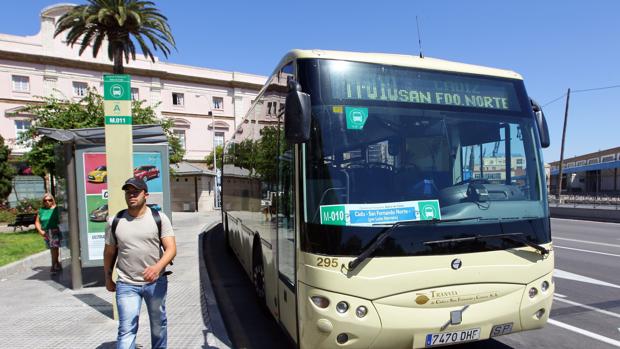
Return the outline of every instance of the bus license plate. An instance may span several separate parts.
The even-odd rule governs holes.
[[[480,338],[480,327],[475,329],[471,329],[453,332],[438,333],[432,334],[428,334],[426,337],[426,347],[440,346],[464,342],[479,340]]]

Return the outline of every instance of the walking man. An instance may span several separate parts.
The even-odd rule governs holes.
[[[138,329],[138,321],[143,299],[147,307],[150,323],[152,348],[167,348],[167,321],[165,304],[167,289],[167,273],[164,269],[176,255],[176,243],[170,220],[165,214],[153,210],[147,206],[148,188],[144,180],[131,177],[126,181],[122,188],[124,190],[127,210],[120,211],[118,217],[109,217],[105,235],[104,266],[106,289],[111,292],[115,292],[119,318],[117,349],[132,349],[136,347],[136,337]],[[112,279],[112,271],[116,259],[118,279],[115,283]]]

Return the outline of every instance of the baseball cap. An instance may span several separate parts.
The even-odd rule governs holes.
[[[128,187],[131,186],[135,188],[141,190],[145,190],[143,191],[148,192],[148,188],[146,183],[141,179],[132,177],[132,178],[127,179],[123,186],[122,185],[122,190],[127,190]]]

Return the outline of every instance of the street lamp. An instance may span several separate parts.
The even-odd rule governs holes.
[[[219,208],[219,199],[218,201],[219,193],[219,188],[218,184],[219,180],[219,174],[217,168],[217,150],[215,140],[215,122],[213,112],[209,110],[208,114],[211,116],[212,124],[212,137],[213,159],[213,164],[215,173],[214,182],[214,208]]]

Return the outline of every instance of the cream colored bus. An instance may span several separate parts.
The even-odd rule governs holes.
[[[405,55],[295,50],[286,55],[272,74],[224,150],[222,174],[223,224],[227,242],[253,281],[258,299],[299,348],[421,348],[484,340],[494,337],[543,327],[549,317],[554,289],[552,275],[554,264],[541,148],[549,145],[548,129],[541,109],[527,96],[521,76],[510,71]]]

